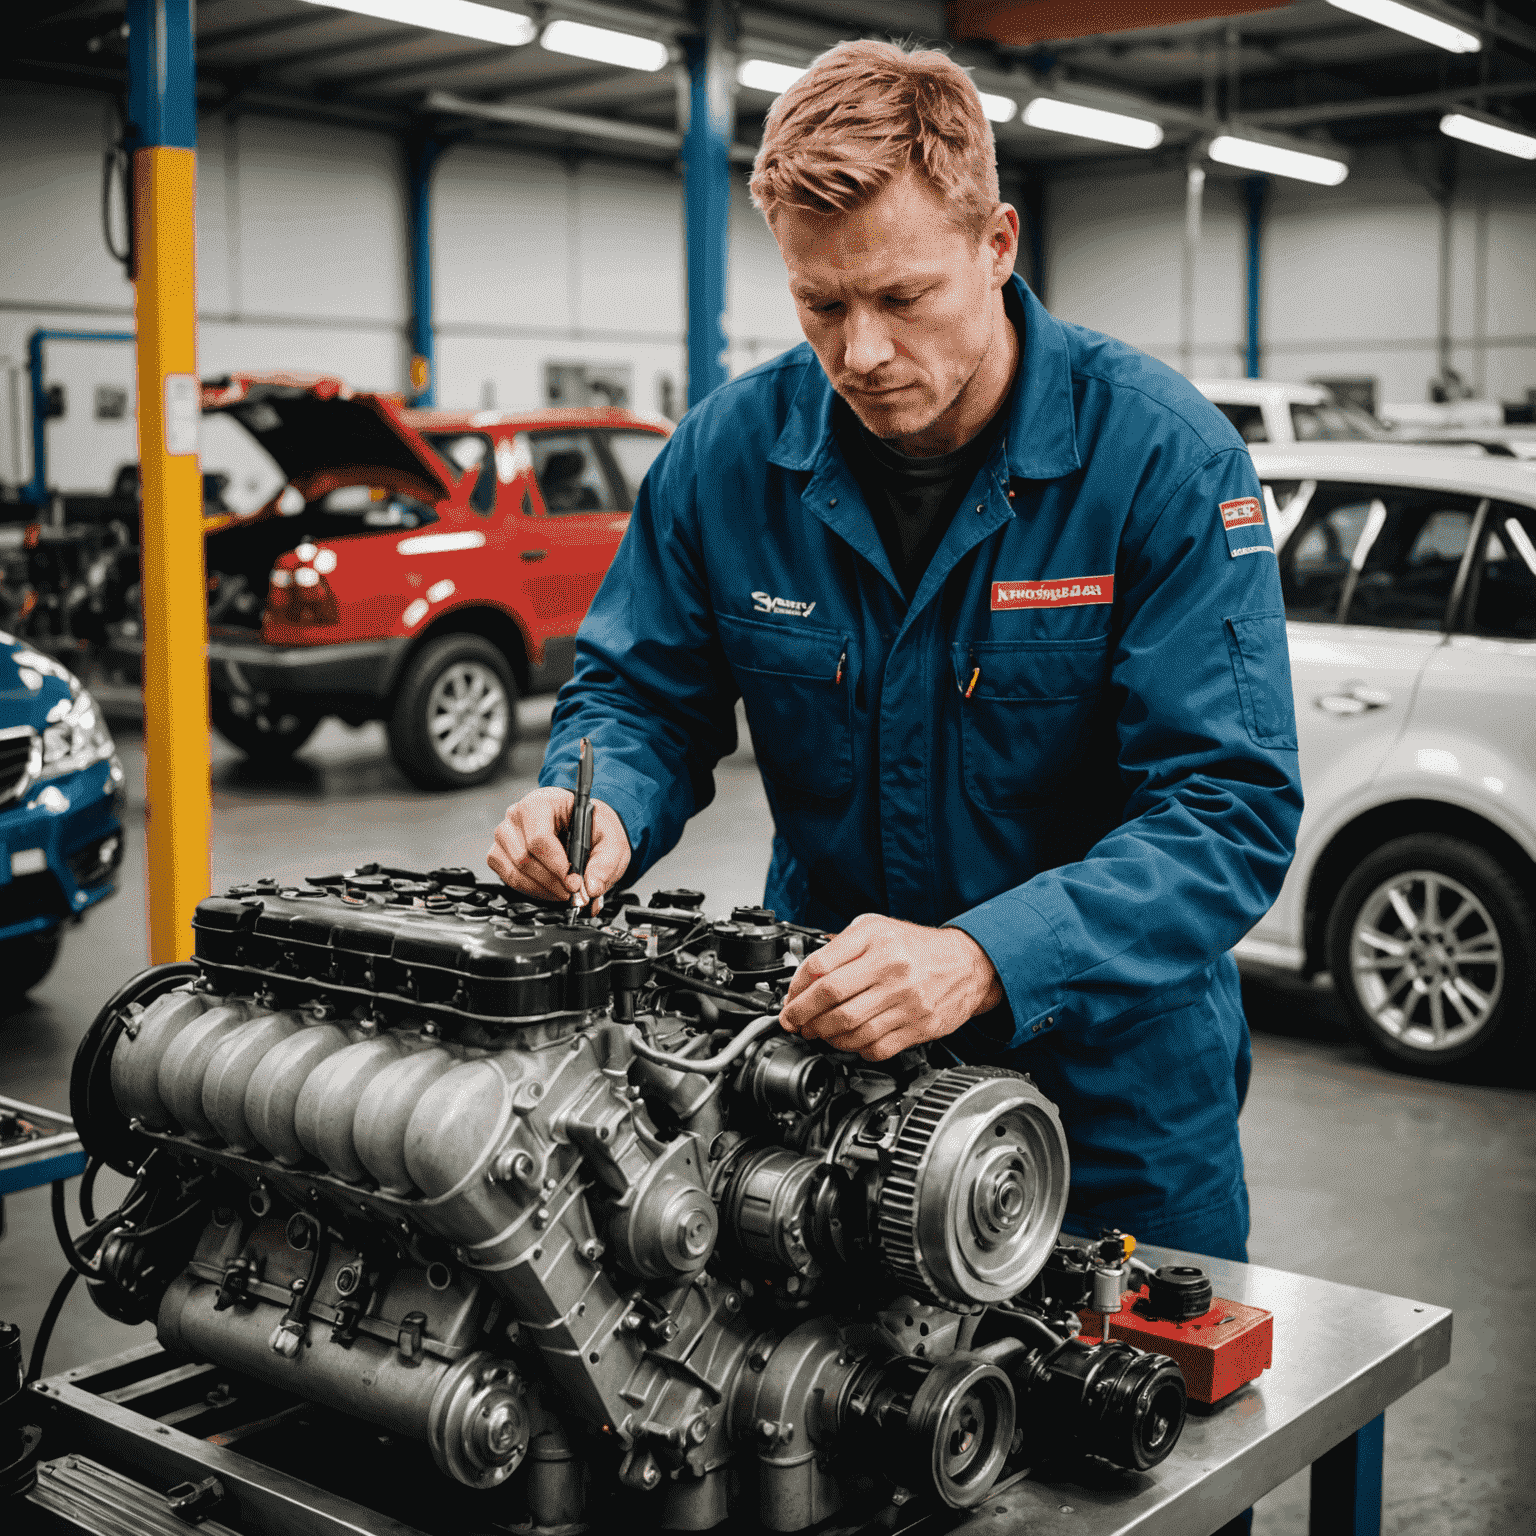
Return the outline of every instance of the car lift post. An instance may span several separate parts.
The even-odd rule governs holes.
[[[196,109],[192,0],[130,0],[127,6],[139,447],[142,482],[143,679],[146,763],[146,877],[151,963],[190,958],[194,908],[210,887],[211,800],[205,561],[198,448],[200,389],[197,371],[194,249]]]
[[[1257,378],[1262,377],[1261,300],[1262,270],[1262,241],[1265,209],[1270,178],[1261,175],[1245,178],[1244,185],[1247,219],[1246,304],[1246,377]]]
[[[435,337],[433,316],[432,181],[437,162],[448,145],[443,139],[430,135],[413,140],[408,147],[409,177],[408,210],[410,230],[411,328],[412,354],[409,365],[409,385],[412,393],[411,404],[422,408],[436,405]]]
[[[730,202],[730,151],[734,130],[735,57],[733,20],[726,0],[697,0],[694,9],[698,32],[684,39],[689,79],[689,121],[682,148],[685,175],[687,293],[688,305],[688,406],[694,405],[728,379],[724,356],[727,342],[722,322],[726,298],[726,272]]]

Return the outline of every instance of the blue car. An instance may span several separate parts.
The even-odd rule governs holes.
[[[91,695],[65,666],[0,632],[0,1012],[18,1006],[28,990],[42,980],[57,958],[64,924],[113,893],[123,850],[124,775],[110,734]]]

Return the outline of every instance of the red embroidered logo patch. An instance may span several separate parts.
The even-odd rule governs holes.
[[[1110,604],[1113,599],[1114,576],[1103,575],[1029,582],[995,582],[992,587],[991,607],[993,611],[1026,608],[1048,608],[1092,604]]]
[[[1224,502],[1218,505],[1224,528],[1229,529],[1251,524],[1263,524],[1264,518],[1260,502],[1256,498],[1248,497]]]

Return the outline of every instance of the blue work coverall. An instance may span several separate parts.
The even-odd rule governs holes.
[[[559,697],[541,783],[571,787],[580,736],[596,747],[595,795],[619,813],[632,845],[631,881],[669,851],[713,793],[712,768],[735,747],[734,700],[742,696],[776,829],[764,903],[789,919],[837,931],[864,911],[966,930],[996,966],[1008,1004],[945,1041],[963,1060],[997,1060],[1029,1073],[1061,1110],[1073,1160],[1068,1230],[1117,1225],[1145,1240],[1241,1259],[1249,1222],[1237,1121],[1252,1058],[1230,949],[1272,904],[1290,861],[1302,804],[1281,590],[1260,488],[1241,438],[1181,376],[1122,343],[1054,319],[1016,278],[1007,306],[1023,322],[1020,370],[1005,427],[908,604],[832,429],[834,393],[811,348],[802,345],[718,389],[688,413],[646,477],[618,554],[578,635],[575,677]]]

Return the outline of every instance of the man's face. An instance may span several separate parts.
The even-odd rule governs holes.
[[[884,439],[910,438],[925,431],[955,406],[1005,325],[996,294],[1012,273],[1018,222],[1013,210],[1001,204],[980,241],[955,226],[935,191],[909,171],[860,208],[844,215],[819,216],[792,209],[777,213],[773,225],[803,330],[831,382],[870,431]]]

